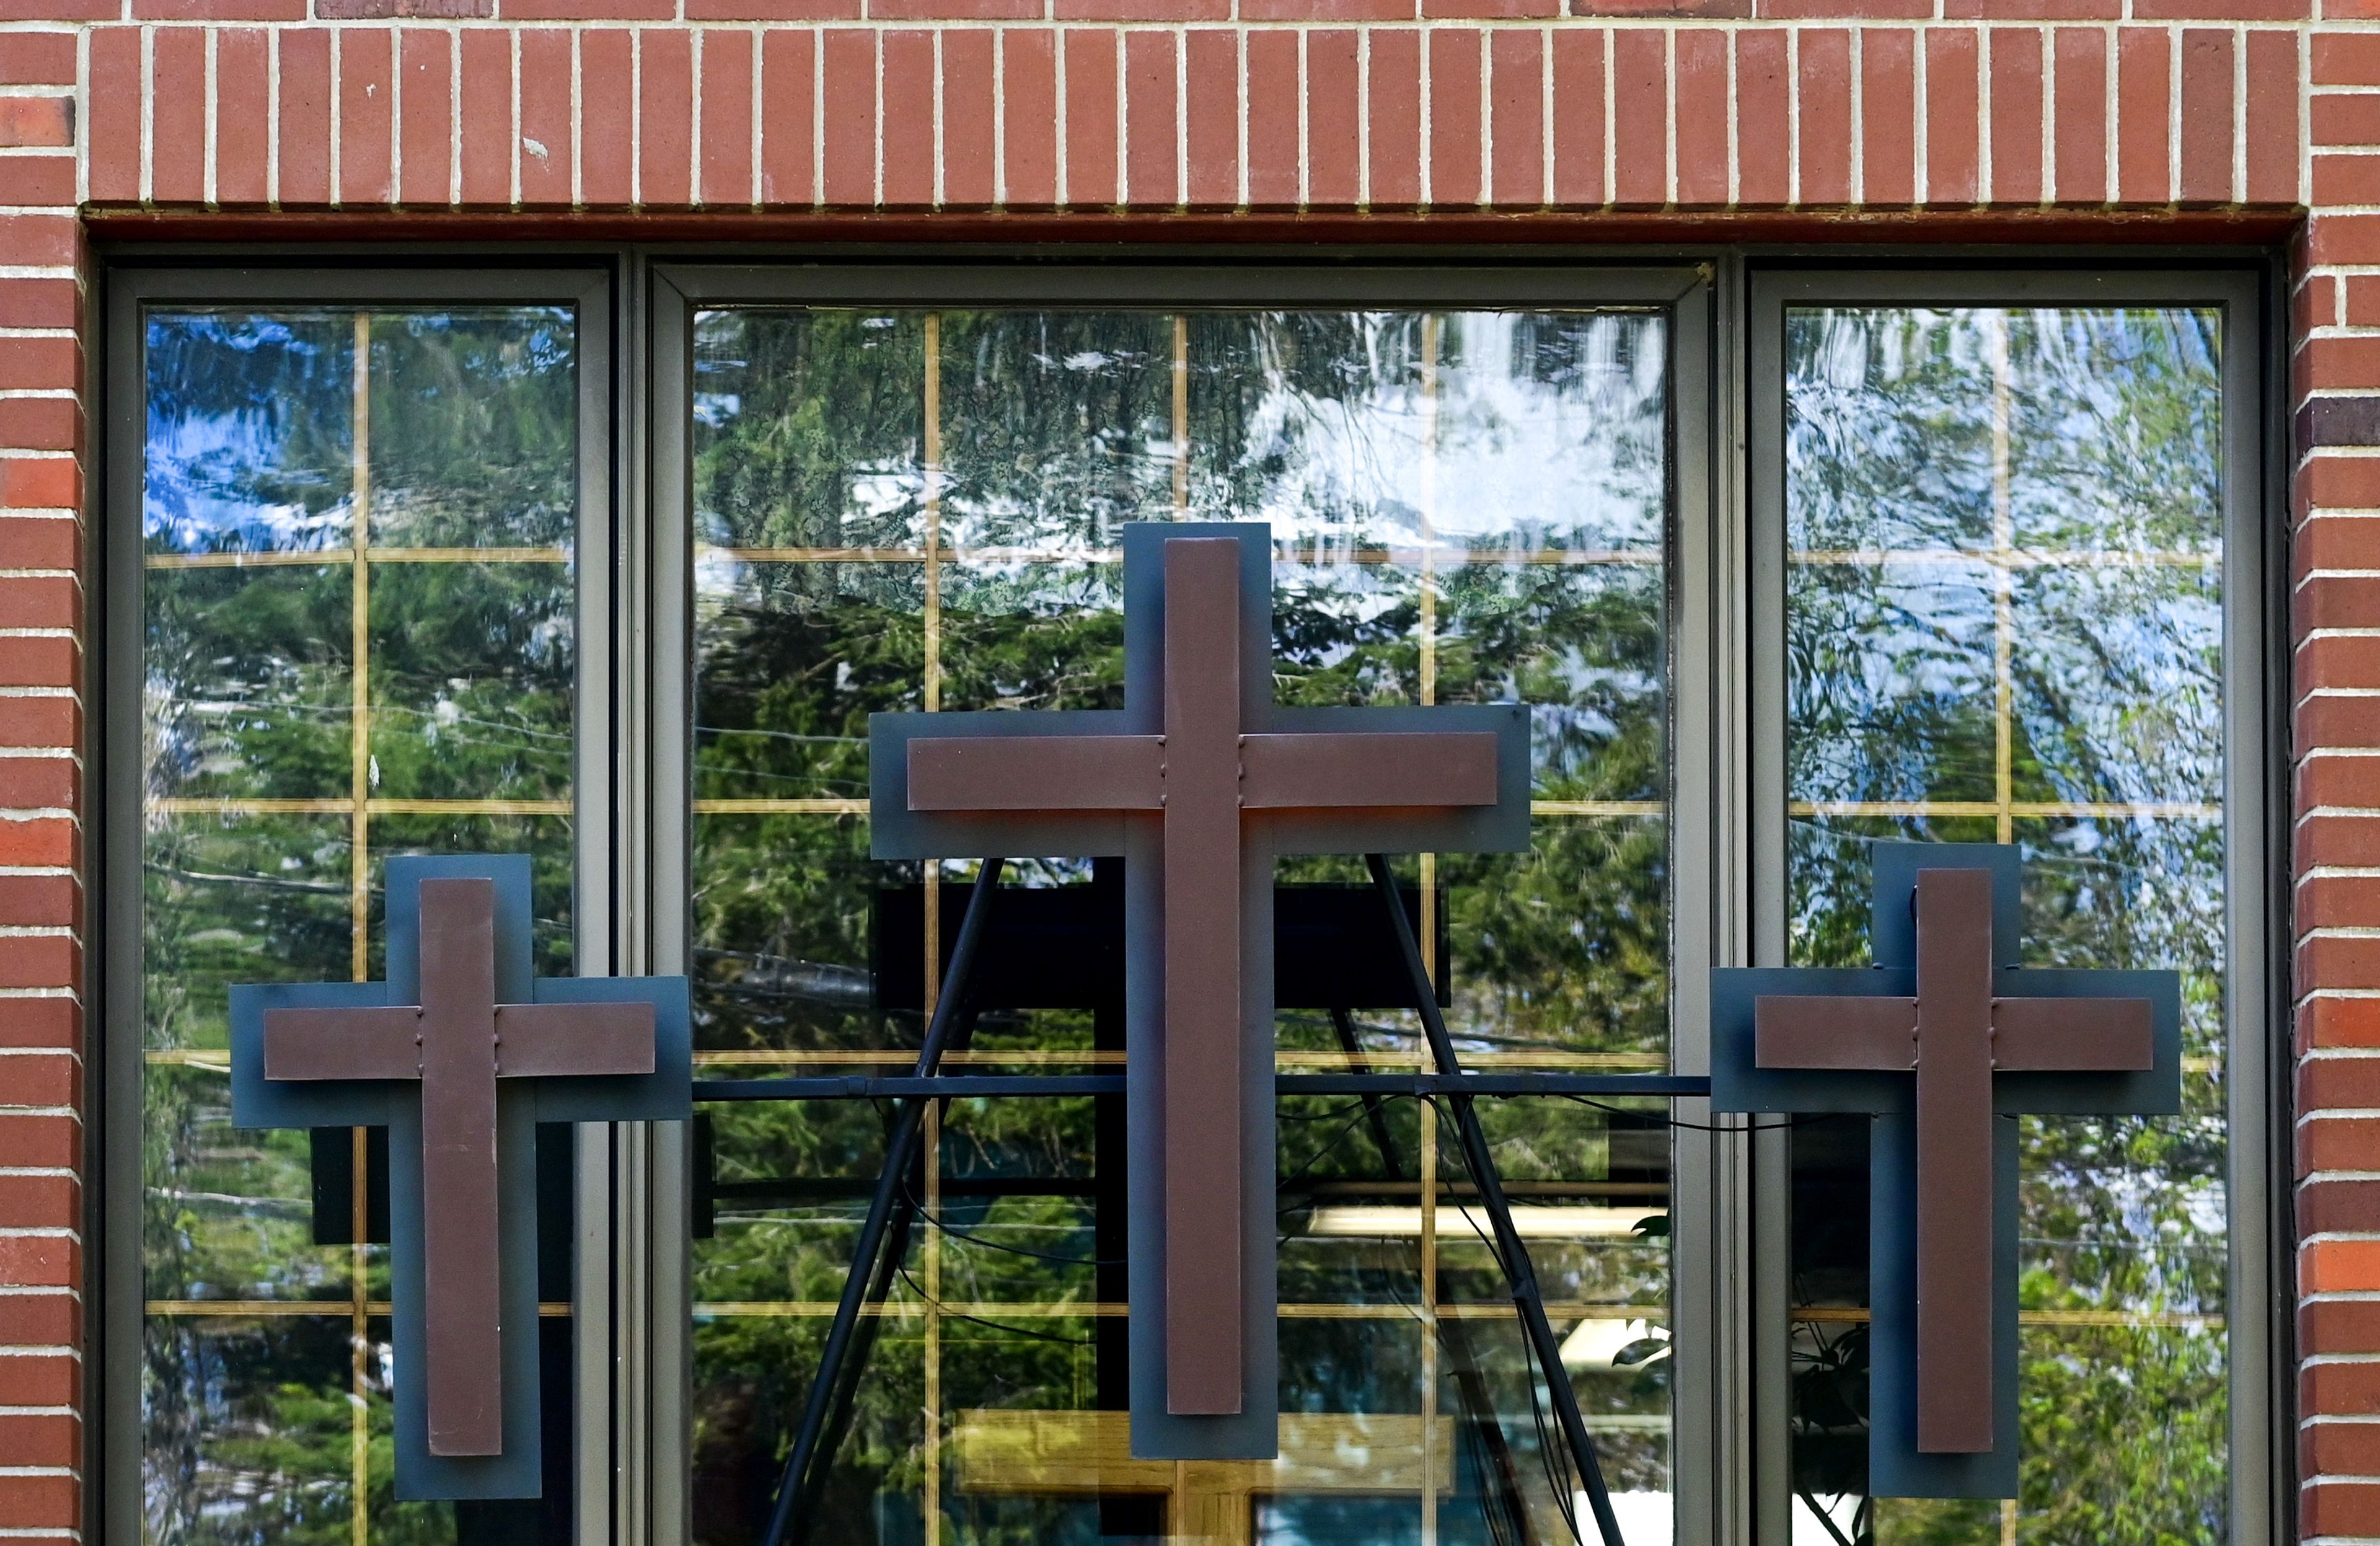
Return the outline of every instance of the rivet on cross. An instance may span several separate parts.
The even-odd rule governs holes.
[[[1127,1083],[1133,1136],[1131,1235],[1136,1273],[1161,1259],[1161,1276],[1133,1279],[1135,1453],[1154,1456],[1177,1444],[1180,1458],[1271,1454],[1271,862],[1276,854],[1507,850],[1526,846],[1527,723],[1517,704],[1413,709],[1290,710],[1271,703],[1269,528],[1138,523],[1125,527],[1126,708],[1122,712],[878,715],[871,724],[872,845],[876,857],[1126,856]],[[1245,1416],[1258,1424],[1188,1437],[1158,1417],[1207,1419]],[[1144,1341],[1146,1314],[1162,1294],[1162,1340]]]
[[[535,1226],[530,1135],[535,1122],[685,1117],[690,1107],[689,1022],[685,979],[534,979],[529,966],[529,863],[523,856],[391,859],[388,866],[390,982],[238,987],[232,993],[233,1120],[245,1126],[389,1126],[398,1406],[397,1480],[401,1498],[538,1496]]]
[[[1870,849],[1876,874],[1874,942],[1878,969],[1734,969],[1714,973],[1712,1016],[1715,1110],[1871,1113],[1879,1118],[1873,1143],[1871,1489],[1876,1495],[2006,1496],[2013,1485],[2014,1137],[1998,1119],[2020,1113],[2171,1112],[2179,1102],[2179,980],[2175,973],[2018,968],[2016,849],[1985,845],[1877,844]]]

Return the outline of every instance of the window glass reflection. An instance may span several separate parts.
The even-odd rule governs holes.
[[[2025,850],[2028,965],[2179,968],[2183,974],[2184,1113],[2173,1118],[2022,1118],[2021,1498],[2009,1504],[1865,1499],[1866,1138],[1864,1123],[1839,1118],[1796,1126],[1792,1143],[1793,1453],[1797,1542],[2218,1541],[2228,1537],[2221,665],[2221,333],[2213,310],[1839,309],[1790,310],[1786,323],[1787,751],[1791,959],[1797,965],[1865,965],[1869,843],[1890,839],[2017,843]]]
[[[419,310],[152,310],[143,319],[141,849],[143,1529],[161,1546],[221,1546],[277,1537],[323,1546],[470,1546],[504,1520],[394,1497],[383,1139],[368,1130],[244,1131],[229,1125],[226,1004],[234,982],[370,980],[382,976],[382,877],[390,854],[504,851],[532,856],[538,970],[570,972],[578,424],[576,318],[549,307]],[[543,1322],[551,1399],[568,1400],[567,1318]],[[567,1529],[567,1449],[547,1494]]]
[[[1275,532],[1274,692],[1293,704],[1426,704],[1521,699],[1535,714],[1534,846],[1527,855],[1404,858],[1398,867],[1467,1065],[1505,1069],[1664,1069],[1669,1048],[1664,604],[1669,427],[1664,322],[1638,312],[884,311],[754,309],[704,313],[696,323],[697,691],[694,916],[698,1058],[713,1076],[897,1068],[910,1060],[976,867],[867,859],[865,716],[880,712],[1121,706],[1120,529],[1135,519],[1262,519]],[[1284,1098],[1280,1108],[1282,1456],[1276,1462],[1135,1463],[1125,1434],[1121,1101],[1072,1098],[950,1102],[908,1187],[917,1217],[868,1331],[868,1367],[836,1437],[813,1540],[933,1546],[1022,1540],[1567,1541],[1572,1481],[1451,1132],[1426,1104]],[[704,1120],[696,1261],[696,1538],[744,1546],[765,1520],[882,1152],[881,1113],[824,1103],[722,1106]],[[1669,1137],[1657,1113],[1531,1098],[1482,1112],[1564,1339],[1564,1361],[1636,1541],[1669,1532]],[[1121,1064],[1123,996],[1096,943],[1020,961],[952,1068],[1064,1072]],[[1283,997],[1279,1033],[1284,1069],[1416,1069],[1427,1057],[1411,1010]],[[1115,921],[1122,875],[1111,861],[1024,860],[1007,875],[1047,916]],[[1281,886],[1366,898],[1359,862],[1300,858],[1280,864]]]

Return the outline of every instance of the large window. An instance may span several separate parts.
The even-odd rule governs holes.
[[[540,971],[683,970],[694,980],[698,1077],[901,1074],[915,1060],[978,867],[868,857],[868,714],[1121,705],[1123,524],[1238,519],[1271,528],[1276,698],[1293,705],[1528,704],[1533,843],[1524,855],[1395,855],[1391,868],[1465,1068],[1505,1076],[1705,1073],[1709,967],[1865,962],[1867,844],[1884,838],[2021,844],[2031,959],[2185,972],[2184,1114],[2023,1123],[2023,1495],[2009,1506],[1865,1496],[1866,1138],[1862,1118],[1714,1119],[1704,1102],[1522,1090],[1479,1108],[1628,1541],[1973,1546],[2069,1540],[2262,1544],[2267,1496],[2265,612],[2257,285],[2229,274],[2103,279],[1774,274],[1725,255],[1700,268],[721,267],[618,257],[647,313],[612,316],[613,284],[587,274],[124,273],[111,304],[107,741],[110,1518],[119,1544],[759,1543],[883,1164],[892,1106],[865,1100],[710,1102],[688,1129],[540,1134],[547,1499],[525,1505],[400,1503],[391,1489],[385,1135],[232,1129],[224,1073],[227,984],[378,978],[382,868],[391,854],[525,850],[535,859]],[[799,1528],[813,1546],[957,1546],[1134,1540],[1558,1546],[1593,1529],[1442,1105],[1290,1094],[1278,1102],[1281,1456],[1277,1462],[1135,1462],[1126,1449],[1122,1096],[957,1098],[935,1108]],[[952,1073],[1113,1073],[1123,1060],[1117,862],[1016,856],[1004,881],[1074,932],[1003,964]],[[1318,932],[1281,936],[1280,1073],[1428,1071],[1420,1021]],[[1282,860],[1281,916],[1319,916],[1366,883],[1359,860]]]
[[[1120,525],[1127,520],[1255,519],[1274,531],[1276,697],[1301,705],[1526,700],[1534,710],[1534,848],[1515,858],[1417,856],[1406,867],[1456,1033],[1481,1069],[1666,1068],[1669,1039],[1663,630],[1670,489],[1670,328],[1648,310],[1112,310],[704,309],[694,319],[697,717],[693,925],[702,1063],[720,1071],[888,1068],[910,1063],[969,866],[889,867],[867,859],[865,717],[870,711],[1121,706]],[[1284,1449],[1279,1463],[1140,1464],[1123,1457],[1122,1097],[951,1104],[916,1183],[924,1203],[808,1539],[977,1540],[1038,1535],[1486,1540],[1513,1515],[1538,1539],[1565,1531],[1531,1402],[1515,1316],[1476,1234],[1458,1160],[1428,1106],[1290,1099],[1280,1112]],[[883,1113],[820,1106],[731,1108],[710,1126],[695,1277],[695,1539],[747,1542],[763,1521],[880,1154]],[[1668,1525],[1668,1150],[1658,1112],[1532,1100],[1496,1107],[1493,1138],[1568,1337],[1567,1353],[1631,1517]],[[1082,1069],[1121,1062],[1123,995],[1080,992],[1081,962],[1050,958],[1012,1004],[991,1003],[954,1067]],[[1415,1016],[1356,1002],[1281,1011],[1283,1069],[1427,1068]],[[1024,884],[1100,891],[1104,863],[1030,864]],[[1358,885],[1357,864],[1283,862],[1281,887]],[[1345,962],[1283,962],[1282,971],[1326,979]]]

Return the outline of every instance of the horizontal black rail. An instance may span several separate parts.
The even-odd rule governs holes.
[[[1277,1075],[1278,1094],[1309,1096],[1577,1096],[1677,1098],[1708,1096],[1712,1085],[1708,1076],[1540,1073],[1387,1074],[1324,1073]],[[692,1098],[698,1102],[858,1100],[920,1098],[1050,1097],[1116,1095],[1125,1090],[1122,1074],[1005,1075],[861,1076],[695,1080]]]

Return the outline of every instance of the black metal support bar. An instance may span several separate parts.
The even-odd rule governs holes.
[[[1448,1095],[1467,1166],[1488,1213],[1512,1299],[1540,1368],[1561,1430],[1585,1488],[1604,1546],[1624,1546],[1594,1446],[1565,1371],[1531,1260],[1516,1229],[1468,1089],[1461,1081]],[[1440,1075],[1459,1075],[1459,1062],[1384,856],[1372,854],[1366,858],[1376,889],[1382,895],[1412,982],[1414,1000]]]
[[[880,1276],[889,1284],[889,1271],[877,1265],[899,1211],[905,1215],[899,1233],[905,1243],[907,1209],[902,1206],[908,1174],[917,1155],[927,1101],[914,1097],[902,1104],[889,1138],[883,1167],[805,1406],[803,1419],[787,1459],[761,1546],[783,1546],[799,1517],[805,1538],[813,1511],[806,1507],[812,1471],[825,1464],[821,1442],[843,1398],[843,1368],[853,1348],[864,1302]],[[929,1081],[965,1013],[966,986],[1005,860],[985,859],[958,934],[944,991],[925,1032],[914,1077]]]
[[[1468,1326],[1458,1318],[1439,1322],[1434,1332],[1446,1345],[1451,1355],[1457,1391],[1488,1451],[1500,1493],[1525,1542],[1534,1546],[1536,1539],[1522,1491],[1518,1472],[1484,1377]],[[1384,1103],[1377,1094],[1362,1096],[1368,1125],[1384,1175],[1393,1182],[1405,1180],[1402,1159]],[[1330,1014],[1342,1051],[1359,1069],[1365,1055],[1350,1011],[1335,1006]],[[1435,1270],[1437,1297],[1441,1303],[1449,1298],[1443,1272]],[[1416,1179],[1426,1188],[1435,1181],[1435,1176],[1422,1175]]]
[[[1033,1075],[850,1076],[694,1081],[696,1102],[999,1098],[1121,1095],[1124,1088],[1123,1075]],[[1281,1095],[1428,1096],[1463,1094],[1489,1097],[1562,1096],[1670,1098],[1709,1094],[1710,1080],[1703,1076],[1534,1073],[1458,1074],[1320,1073],[1278,1075],[1275,1087]]]
[[[1709,1094],[1708,1077],[1612,1074],[1484,1074],[1456,1072],[1434,1074],[1304,1074],[1277,1076],[1277,1090],[1283,1095],[1376,1095],[1494,1097],[1534,1096],[1674,1097]]]

